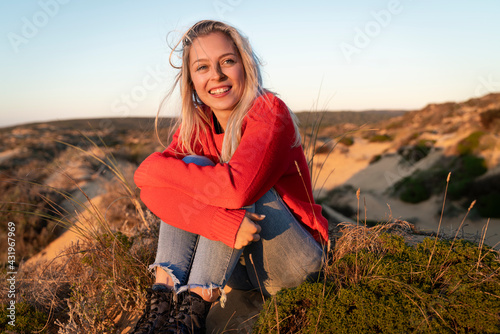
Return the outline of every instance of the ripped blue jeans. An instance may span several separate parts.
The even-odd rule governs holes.
[[[322,265],[324,249],[294,217],[277,192],[272,188],[255,203],[245,209],[267,216],[257,224],[261,225],[260,240],[252,243],[240,250],[234,249],[219,241],[215,241],[177,228],[162,222],[160,228],[157,253],[155,263],[149,266],[151,270],[161,267],[171,276],[175,284],[174,288],[177,293],[196,287],[209,289],[218,288],[222,290],[227,283],[231,288],[245,290],[260,289],[265,296],[273,295],[282,288],[295,287],[308,279],[316,276]],[[200,156],[189,156],[183,159],[185,163],[194,163],[201,166],[214,165],[208,158]]]

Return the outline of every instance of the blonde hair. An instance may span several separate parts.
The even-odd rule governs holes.
[[[201,142],[200,135],[202,131],[206,133],[207,125],[211,126],[211,113],[206,110],[203,103],[196,94],[191,79],[189,63],[189,57],[192,44],[197,37],[205,36],[217,32],[223,33],[231,39],[242,61],[245,75],[245,83],[242,96],[232,112],[227,122],[221,153],[220,162],[228,162],[236,150],[241,139],[241,129],[243,120],[255,99],[264,94],[259,62],[248,41],[237,29],[220,21],[203,20],[196,23],[184,33],[181,39],[173,48],[169,58],[170,66],[180,70],[176,76],[172,90],[179,84],[181,95],[181,116],[178,120],[175,128],[180,125],[178,140],[181,150],[194,155],[194,147]],[[172,56],[182,42],[181,55],[182,63],[180,67],[172,63]],[[300,137],[296,120],[293,116],[295,126],[296,140],[293,146],[300,145]],[[155,123],[157,130],[158,114]]]

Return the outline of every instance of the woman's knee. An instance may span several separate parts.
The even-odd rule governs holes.
[[[264,282],[265,289],[268,294],[273,295],[283,288],[294,288],[307,281],[309,282],[313,282],[317,280],[319,276],[321,268],[322,267],[320,262],[316,263],[312,263],[306,267],[300,268],[300,270],[290,270],[286,273],[281,273],[281,275],[275,275],[266,282]]]

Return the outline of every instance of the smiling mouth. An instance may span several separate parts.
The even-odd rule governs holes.
[[[220,87],[222,88],[218,88],[210,90],[209,93],[212,95],[219,95],[227,92],[232,88],[230,87]]]

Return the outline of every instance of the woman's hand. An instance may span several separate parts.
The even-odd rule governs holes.
[[[237,233],[234,248],[236,249],[240,249],[246,246],[250,243],[260,240],[260,236],[261,226],[255,222],[260,221],[264,219],[266,215],[261,215],[254,213],[247,212],[241,224]]]

